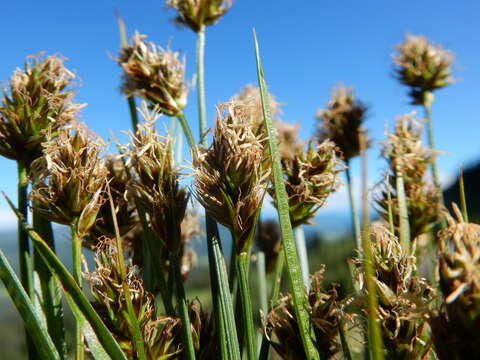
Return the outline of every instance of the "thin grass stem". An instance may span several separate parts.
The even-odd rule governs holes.
[[[205,41],[205,27],[206,26],[202,25],[197,33],[196,55],[197,85],[198,106],[199,128],[199,135],[200,143],[203,145],[205,141],[204,137],[206,129],[206,107],[205,92],[204,69],[204,63]]]
[[[360,222],[356,205],[355,197],[353,189],[353,182],[351,176],[350,160],[349,162],[347,159],[346,164],[347,167],[345,172],[347,181],[348,194],[349,198],[351,215],[352,223],[352,229],[355,239],[358,248],[360,248],[361,243],[360,228]]]
[[[72,264],[73,272],[72,270],[73,277],[76,283],[81,290],[82,288],[82,274],[81,267],[82,259],[81,261],[82,240],[79,236],[76,225],[72,225],[71,228],[72,252]],[[82,333],[83,324],[76,320],[75,329],[75,360],[84,360],[84,337]]]
[[[469,221],[467,206],[466,199],[464,182],[463,173],[463,167],[460,168],[459,177],[459,190],[460,200],[464,222],[468,223]]]

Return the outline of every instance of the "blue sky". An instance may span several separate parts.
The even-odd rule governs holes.
[[[207,29],[206,68],[207,107],[210,125],[214,114],[214,105],[226,100],[247,84],[257,82],[252,41],[252,27],[256,28],[259,38],[267,82],[271,91],[284,106],[283,120],[301,124],[301,137],[310,137],[315,129],[314,113],[328,101],[331,87],[339,82],[354,86],[356,94],[372,108],[367,124],[371,137],[377,142],[382,140],[385,121],[392,123],[395,116],[415,109],[409,105],[406,90],[392,78],[391,57],[395,44],[399,43],[407,32],[424,35],[456,53],[455,72],[459,82],[437,93],[433,113],[437,147],[447,153],[439,159],[441,173],[446,178],[451,177],[461,164],[468,164],[480,157],[480,146],[477,139],[480,128],[476,109],[480,96],[480,53],[478,44],[480,3],[474,0],[450,1],[411,0],[397,1],[338,1],[236,0],[230,12],[216,25]],[[88,104],[80,118],[104,138],[130,127],[126,101],[118,91],[120,70],[112,59],[118,51],[119,43],[114,9],[118,9],[125,20],[129,33],[137,30],[148,35],[150,40],[164,46],[169,42],[172,49],[186,54],[188,78],[192,77],[194,68],[195,36],[189,29],[178,29],[172,22],[173,11],[168,11],[163,0],[122,1],[118,0],[87,0],[75,2],[52,0],[40,2],[30,1],[3,1],[0,5],[0,33],[2,37],[2,55],[0,59],[0,81],[6,81],[16,67],[21,66],[25,56],[43,51],[60,54],[69,59],[65,64],[79,75],[82,85],[78,90],[77,102]],[[1,189],[15,199],[16,170],[14,162],[0,157]],[[372,182],[385,164],[378,157],[378,147],[370,151],[369,160]],[[186,113],[196,134],[196,94],[192,88]],[[325,211],[336,211],[345,207],[346,199],[343,191],[333,198]],[[11,222],[5,201],[0,200],[0,225]],[[355,172],[358,166],[357,160],[353,165]]]

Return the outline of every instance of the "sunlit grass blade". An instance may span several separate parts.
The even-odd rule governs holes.
[[[21,215],[7,196],[3,194],[10,206],[17,216],[22,222],[24,228],[28,233],[34,245],[49,267],[51,271],[61,284],[64,292],[69,294],[75,302],[78,308],[83,314],[94,330],[100,342],[109,355],[114,360],[126,360],[125,355],[111,333],[103,322],[77,284],[72,276],[63,264],[44,241],[28,224],[24,222]]]
[[[460,200],[463,218],[464,222],[468,223],[469,221],[467,206],[465,192],[464,180],[463,175],[463,167],[461,167],[459,173],[459,190]]]
[[[127,283],[127,274],[122,245],[122,238],[121,238],[115,211],[115,207],[108,182],[107,183],[107,189],[110,206],[115,232],[117,251],[117,265],[119,268],[121,273],[123,290],[125,294],[125,302],[126,302],[130,328],[133,335],[136,352],[139,360],[146,360],[146,356],[143,337],[141,333],[137,317],[134,310],[130,289]]]
[[[211,287],[214,310],[220,353],[220,359],[237,360],[241,359],[236,327],[233,304],[231,296],[225,261],[219,240],[218,228],[216,223],[208,214],[206,219],[207,231],[207,241],[209,262]]]
[[[384,360],[383,347],[380,326],[378,322],[378,301],[376,291],[376,286],[374,280],[374,272],[372,260],[372,248],[370,244],[369,225],[369,212],[368,189],[368,172],[366,150],[367,139],[365,134],[361,134],[360,138],[362,166],[362,246],[364,258],[365,278],[366,286],[368,293],[368,345],[372,360]]]
[[[399,212],[399,236],[400,242],[405,251],[410,252],[410,226],[408,216],[408,211],[406,198],[404,185],[403,174],[399,167],[397,167],[396,172],[396,187],[397,197]]]
[[[268,137],[274,182],[276,200],[282,239],[282,243],[284,248],[288,275],[292,290],[292,294],[295,313],[299,325],[299,329],[307,359],[320,359],[319,355],[314,345],[314,339],[312,339],[310,319],[307,310],[307,300],[303,284],[301,270],[299,263],[290,220],[288,200],[283,179],[282,170],[276,135],[273,128],[271,112],[269,106],[264,75],[261,63],[257,38],[254,30],[254,38],[258,78],[265,125],[268,133]]]
[[[59,360],[60,357],[50,336],[42,321],[39,317],[33,305],[3,253],[0,249],[0,277],[23,320],[25,328],[26,328],[32,340],[41,359],[46,359]]]

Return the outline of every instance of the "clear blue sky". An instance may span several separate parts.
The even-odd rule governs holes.
[[[472,0],[455,1],[409,0],[400,1],[316,0],[305,1],[269,0],[236,0],[230,12],[215,26],[208,28],[206,55],[206,82],[208,113],[210,125],[214,114],[214,105],[229,98],[246,84],[257,82],[252,41],[252,27],[257,29],[268,84],[272,93],[285,104],[283,120],[301,123],[303,139],[310,136],[315,129],[314,114],[328,99],[331,87],[340,81],[353,86],[358,96],[369,104],[371,109],[368,127],[375,142],[382,140],[385,121],[392,122],[396,115],[411,111],[405,89],[392,78],[391,55],[396,44],[403,40],[405,33],[422,34],[456,52],[455,74],[459,82],[438,92],[433,111],[438,148],[448,153],[440,158],[440,168],[444,177],[455,172],[460,164],[467,164],[480,158],[479,129],[477,107],[480,97],[480,56],[478,36],[480,32],[480,2]],[[167,11],[163,0],[140,0],[136,1],[104,0],[65,1],[51,0],[41,2],[30,1],[2,1],[0,5],[0,32],[2,39],[2,55],[0,59],[0,81],[6,81],[15,68],[22,65],[25,56],[43,51],[60,54],[68,58],[67,66],[76,71],[82,81],[76,101],[89,104],[82,112],[82,120],[106,139],[112,130],[117,134],[130,126],[126,102],[118,90],[120,70],[111,57],[116,55],[119,45],[114,8],[118,9],[126,22],[129,33],[136,29],[148,35],[150,39],[164,46],[170,40],[171,48],[185,52],[190,79],[194,69],[194,35],[189,29],[179,29],[172,23],[173,11]],[[0,158],[1,189],[15,199],[15,162]],[[375,173],[384,167],[376,148],[370,152],[371,180],[379,179]],[[195,93],[192,88],[186,115],[195,123],[196,106]],[[0,200],[0,214],[5,220],[6,203]],[[336,198],[333,203],[345,204],[344,199]]]

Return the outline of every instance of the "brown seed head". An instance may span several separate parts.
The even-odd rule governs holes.
[[[480,225],[464,222],[458,208],[454,206],[457,219],[449,218],[449,227],[439,232],[439,265],[440,285],[445,301],[445,309],[435,316],[432,323],[436,348],[442,360],[450,357],[456,359],[470,358],[472,354],[478,354],[480,350],[480,334],[478,330],[480,325]]]
[[[439,192],[426,178],[428,168],[437,154],[437,152],[424,147],[422,141],[423,125],[410,114],[397,118],[394,133],[386,133],[387,139],[383,144],[382,154],[389,164],[389,173],[392,212],[395,226],[398,230],[399,220],[398,200],[396,194],[396,179],[398,171],[402,172],[412,239],[431,230],[437,223],[441,205]],[[383,188],[376,200],[380,215],[384,218],[388,219],[388,200],[386,179],[382,184]]]
[[[181,113],[187,102],[188,90],[184,80],[185,72],[185,62],[178,59],[179,54],[168,49],[165,50],[151,42],[145,40],[146,36],[135,32],[132,38],[132,44],[123,48],[120,53],[118,60],[119,65],[124,69],[123,77],[122,92],[129,96],[135,95],[145,99],[153,107],[157,106],[160,111],[169,116],[175,116]]]
[[[359,134],[363,131],[362,126],[365,120],[367,112],[367,106],[361,101],[356,98],[351,88],[339,84],[334,90],[326,109],[322,109],[318,111],[316,116],[319,123],[318,138],[322,141],[328,138],[335,143],[343,154],[343,158],[347,162],[352,158],[358,156],[360,152]]]
[[[203,27],[213,25],[218,21],[220,17],[224,15],[232,5],[232,0],[166,0],[167,5],[177,10],[178,14],[175,20],[178,24],[188,27],[195,32],[200,31]]]
[[[36,160],[32,167],[32,173],[33,183],[31,197],[35,208],[50,221],[68,225],[75,225],[79,236],[82,237],[87,234],[95,222],[101,206],[105,202],[104,189],[108,174],[108,170],[100,156],[103,146],[100,138],[88,132],[85,126],[78,124],[71,127],[59,129],[57,137],[51,138],[43,144],[43,157]]]
[[[182,240],[181,233],[181,224],[183,220],[188,202],[189,196],[185,188],[179,185],[180,172],[174,165],[173,159],[172,142],[169,137],[161,137],[154,128],[154,121],[145,121],[138,129],[135,136],[131,135],[130,145],[127,150],[128,164],[134,172],[134,176],[132,180],[132,188],[136,196],[143,206],[145,210],[149,215],[152,229],[169,252],[176,253],[181,249]]]
[[[340,341],[338,329],[340,325],[338,318],[347,319],[341,309],[342,305],[337,302],[337,292],[334,286],[327,292],[322,289],[321,284],[325,268],[323,265],[312,277],[312,288],[308,295],[308,310],[311,316],[313,329],[317,338],[316,346],[322,359],[329,359],[336,355],[340,359],[342,349]],[[295,313],[291,294],[288,294],[281,298],[278,303],[267,316],[264,325],[265,334],[272,334],[267,337],[273,347],[283,360],[292,360],[302,358],[306,358]],[[349,321],[342,321],[341,323],[345,330]]]
[[[213,142],[209,149],[200,149],[199,159],[195,163],[195,180],[196,196],[209,214],[220,223],[230,229],[236,239],[235,248],[239,252],[248,250],[253,240],[257,220],[265,192],[267,178],[270,171],[262,166],[266,158],[263,146],[264,139],[253,133],[251,119],[245,106],[232,102],[220,105],[213,137]]]
[[[340,184],[339,174],[344,168],[337,156],[337,148],[333,142],[326,140],[320,144],[312,140],[309,143],[306,151],[299,151],[291,158],[282,158],[282,164],[286,189],[289,201],[290,217],[293,228],[303,224],[309,224],[318,209],[325,205],[329,195],[337,190]],[[273,186],[269,188],[270,196],[275,199]]]
[[[72,121],[83,106],[72,102],[74,93],[70,88],[75,75],[64,66],[61,58],[54,56],[43,58],[37,56],[27,58],[24,70],[17,69],[9,80],[9,95],[5,88],[0,107],[0,154],[10,159],[23,161],[28,165],[34,160],[42,155],[42,148],[41,144],[47,140],[47,129],[50,136],[54,136],[59,127]]]
[[[451,66],[454,60],[454,55],[450,51],[444,50],[441,46],[433,44],[425,37],[407,34],[406,39],[402,43],[397,46],[398,53],[394,55],[395,75],[399,81],[410,88],[409,94],[413,104],[424,104],[426,100],[425,94],[444,87],[454,82],[454,80],[451,75],[452,73]]]
[[[435,295],[434,289],[422,278],[415,276],[415,258],[403,250],[397,238],[386,229],[383,224],[376,223],[372,227],[370,237],[370,244],[373,256],[372,263],[375,275],[374,279],[378,296],[378,303],[377,313],[380,322],[383,341],[387,359],[424,359],[432,347],[428,337],[429,332],[427,320],[430,309],[431,302]],[[359,266],[356,270],[355,277],[358,288],[362,290],[357,300],[364,313],[369,313],[366,298],[368,292],[366,286],[363,258],[354,260]]]

